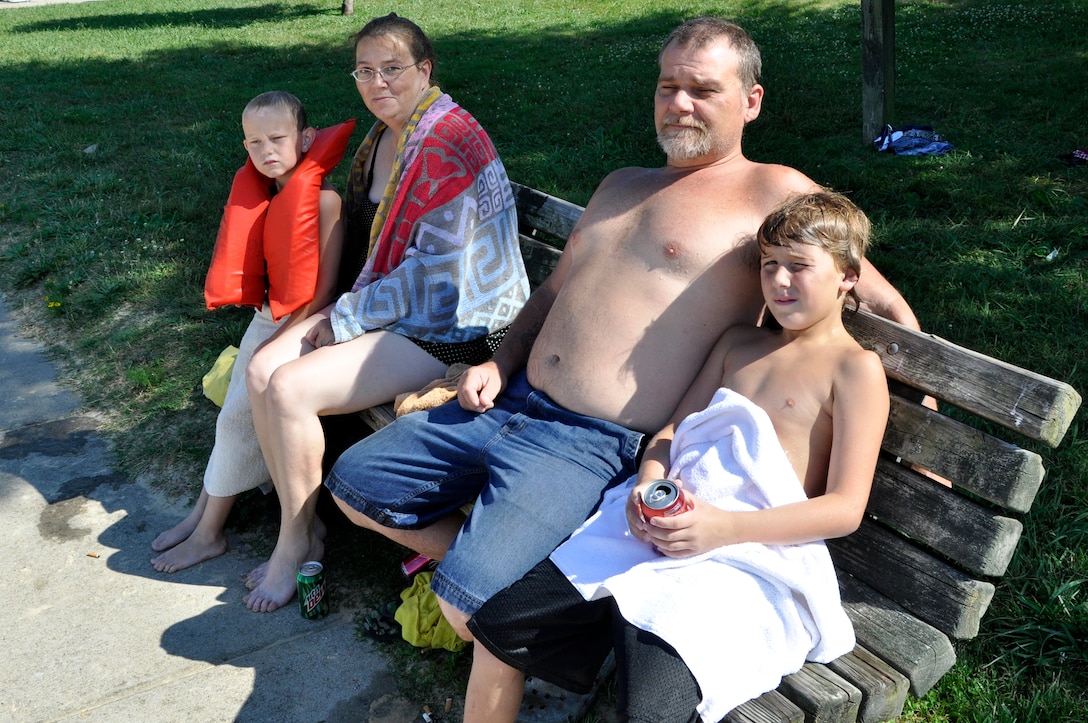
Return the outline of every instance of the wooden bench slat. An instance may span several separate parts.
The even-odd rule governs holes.
[[[1069,385],[959,346],[933,335],[922,333],[865,312],[844,315],[847,327],[860,344],[880,355],[889,378],[903,382],[992,422],[1054,447],[1062,440],[1081,402],[1080,395]]]
[[[852,723],[856,722],[862,699],[861,690],[824,665],[807,662],[798,672],[784,677],[778,689],[782,694],[805,712],[806,723]]]
[[[887,429],[882,446],[888,453],[931,471],[984,499],[1016,512],[1025,512],[1029,510],[1045,476],[1041,455],[1020,448],[913,402],[893,394]]]
[[[858,723],[877,723],[895,718],[902,713],[908,691],[909,682],[904,675],[872,653],[859,645],[851,652],[826,664],[831,670],[857,687],[862,693],[862,701],[857,716]]]
[[[725,717],[722,723],[802,723],[805,719],[804,712],[776,690],[770,691],[755,699],[746,702],[738,706]]]
[[[561,252],[553,246],[547,243],[523,234],[519,236],[522,255],[531,289],[535,289],[550,275],[558,261]]]
[[[511,183],[516,201],[519,222],[558,238],[564,241],[568,239],[584,208],[570,202],[517,183]]]
[[[946,635],[934,627],[920,620],[894,601],[882,595],[850,575],[840,574],[839,581],[843,605],[853,624],[858,643],[905,676],[909,682],[911,695],[922,696],[952,667],[956,660],[954,646]]]
[[[362,419],[371,429],[376,431],[389,424],[395,420],[395,414],[393,404],[385,404],[362,410],[359,414]]]
[[[980,620],[993,596],[994,587],[991,583],[974,579],[871,520],[866,520],[854,534],[827,542],[837,568],[853,575],[883,594],[895,600],[910,612],[954,638],[967,639],[977,635]]]
[[[867,513],[886,525],[933,550],[972,573],[984,576],[1004,575],[1024,528],[1020,521],[1001,515],[891,460],[881,458],[874,478]]]

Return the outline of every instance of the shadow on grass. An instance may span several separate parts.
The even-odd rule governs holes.
[[[221,8],[186,11],[176,11],[110,14],[108,5],[98,14],[81,16],[75,23],[76,29],[96,31],[145,30],[158,27],[175,28],[189,26],[203,28],[236,28],[245,27],[258,23],[277,23],[310,17],[327,13],[300,5],[281,3],[268,3],[260,6],[243,8]],[[69,31],[73,29],[73,21],[65,19],[34,22],[13,26],[13,32],[26,33]]]

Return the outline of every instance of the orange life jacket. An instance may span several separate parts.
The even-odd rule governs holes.
[[[341,160],[356,121],[349,121],[317,131],[316,137],[285,186],[273,197],[271,193],[271,180],[259,172],[250,160],[236,173],[222,219],[204,289],[208,310],[231,304],[261,309],[267,296],[273,319],[277,321],[313,300],[316,289],[319,264],[320,191],[323,180]]]

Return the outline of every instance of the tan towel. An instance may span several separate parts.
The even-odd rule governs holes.
[[[433,381],[419,391],[397,395],[394,402],[394,410],[397,417],[413,412],[427,410],[438,406],[456,398],[458,385],[461,374],[471,366],[463,363],[457,363],[448,367],[445,377]]]

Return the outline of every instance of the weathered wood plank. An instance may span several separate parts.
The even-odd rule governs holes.
[[[900,672],[909,680],[911,695],[922,696],[952,667],[956,659],[955,650],[947,636],[932,626],[920,620],[896,603],[849,575],[840,573],[839,582],[843,605],[853,624],[858,643]]]
[[[866,519],[855,533],[847,537],[831,540],[827,543],[837,569],[850,573],[883,594],[893,599],[912,613],[954,638],[967,639],[977,636],[980,620],[993,596],[994,586],[988,582],[975,580],[875,522]]]
[[[561,252],[552,245],[521,233],[520,242],[522,255],[531,288],[536,289],[551,273],[558,262]]]
[[[854,651],[827,663],[827,667],[862,691],[862,700],[857,717],[858,723],[877,723],[895,718],[901,714],[909,687],[909,682],[906,677],[894,668],[863,647],[857,646]]]
[[[806,723],[852,723],[856,721],[862,698],[861,690],[824,665],[808,662],[798,672],[784,677],[777,690],[805,712]]]
[[[1029,510],[1045,475],[1041,457],[911,401],[893,394],[887,429],[882,446],[889,454],[936,473],[978,496],[1012,511],[1023,512]]]
[[[541,231],[564,241],[568,238],[584,209],[577,205],[523,185],[511,183],[516,200],[519,223],[526,224],[532,228]]]
[[[771,691],[755,699],[742,704],[732,711],[723,719],[722,723],[802,723],[805,719],[804,712],[777,691]]]
[[[880,459],[866,512],[882,523],[917,541],[973,573],[985,576],[999,576],[1004,574],[1015,550],[1023,529],[1022,522],[1001,515],[891,460]]]
[[[1056,447],[1064,436],[1081,402],[1081,397],[1070,385],[959,346],[933,335],[922,333],[865,312],[843,315],[847,328],[862,345],[880,355],[889,378],[900,381],[1031,439]]]
[[[360,416],[366,424],[376,431],[393,422],[395,418],[394,408],[392,404],[386,404],[366,409],[359,412]]]

